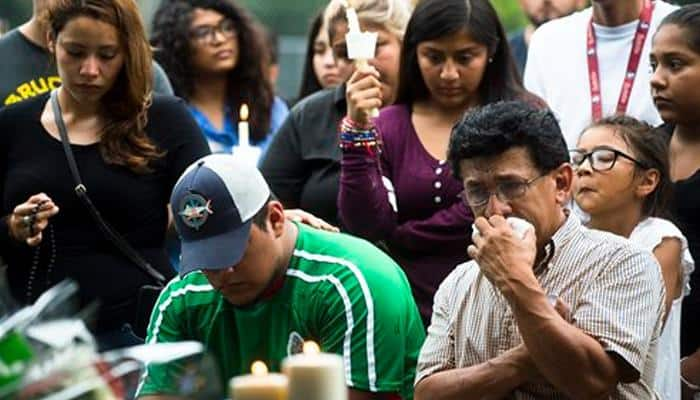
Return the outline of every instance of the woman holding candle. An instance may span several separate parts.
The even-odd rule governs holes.
[[[340,140],[343,154],[340,191],[338,203],[342,220],[349,231],[371,240],[384,242],[392,255],[407,273],[425,324],[429,323],[433,296],[439,284],[454,267],[468,259],[465,249],[469,242],[473,217],[459,197],[462,187],[461,182],[452,176],[445,162],[448,141],[452,127],[470,108],[500,100],[525,99],[538,100],[523,89],[517,75],[504,31],[494,9],[487,0],[424,0],[419,3],[409,22],[402,48],[398,95],[395,105],[385,108],[376,120],[369,119],[370,110],[383,104],[384,87],[378,81],[380,74],[373,67],[356,71],[347,83],[348,114],[341,125]]]
[[[338,217],[337,199],[340,171],[340,160],[341,154],[335,132],[342,118],[347,112],[345,93],[346,87],[344,84],[334,89],[325,90],[308,97],[296,105],[279,130],[261,164],[261,170],[276,194],[286,207],[304,209],[335,225],[343,227]],[[409,0],[351,0],[352,6],[356,10],[362,30],[378,32],[378,41],[374,58],[368,62],[380,72],[379,82],[383,85],[382,102],[386,105],[391,104],[397,89],[400,46],[411,9]],[[354,68],[352,61],[347,58],[345,35],[349,29],[342,0],[333,0],[327,7],[324,18],[328,27],[329,38],[339,69]]]
[[[154,17],[152,42],[157,50],[155,54],[171,80],[175,93],[189,102],[189,108],[202,129],[213,152],[230,152],[241,143],[241,128],[249,127],[249,143],[264,151],[289,111],[284,101],[274,95],[272,86],[266,77],[267,65],[264,34],[247,12],[230,0],[175,0],[162,2]],[[248,108],[248,121],[242,125],[242,109],[245,104]]]
[[[63,147],[58,120],[65,124],[68,141],[88,195],[104,220],[123,236],[132,248],[166,278],[173,274],[164,249],[164,240],[168,222],[168,195],[177,178],[188,164],[209,152],[197,125],[182,102],[170,97],[152,96],[151,52],[136,3],[132,0],[54,0],[47,7],[48,44],[63,84],[54,94],[61,113],[54,112],[49,93],[0,110],[0,216],[0,254],[8,264],[8,278],[13,295],[23,302],[31,303],[46,289],[65,278],[72,278],[79,284],[82,303],[101,301],[95,332],[101,348],[117,347],[136,343],[135,338],[126,324],[134,325],[137,320],[137,298],[141,286],[155,284],[154,280],[125,255],[102,231],[74,190],[76,186]],[[143,304],[142,311],[148,312],[151,305]]]

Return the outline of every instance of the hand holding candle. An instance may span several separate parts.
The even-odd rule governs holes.
[[[348,23],[348,27],[349,31],[346,35],[346,45],[349,59],[355,60],[355,66],[359,69],[365,68],[368,64],[367,60],[374,58],[376,49],[377,36],[377,32],[362,32],[360,28],[358,16],[354,8],[346,4],[346,16]],[[370,110],[369,117],[377,117],[379,114],[379,110],[376,108]]]
[[[348,394],[344,374],[344,366],[342,357],[335,354],[321,353],[318,345],[313,342],[305,342],[303,353],[290,356],[284,359],[282,363],[282,370],[289,379],[289,400],[348,400]]]
[[[288,380],[284,375],[275,373],[269,373],[266,365],[261,361],[255,361],[251,367],[251,374],[232,378],[230,382],[230,395],[232,400],[287,400],[287,392]]]

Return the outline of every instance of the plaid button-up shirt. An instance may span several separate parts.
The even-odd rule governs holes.
[[[547,294],[559,297],[571,307],[571,317],[574,325],[595,339],[609,352],[616,353],[640,374],[640,380],[630,384],[619,384],[613,395],[614,399],[649,399],[657,397],[653,389],[657,342],[661,331],[665,290],[660,268],[652,254],[635,246],[623,238],[612,234],[583,227],[575,216],[571,215],[553,237],[549,249],[551,257],[537,271],[537,279]],[[444,281],[435,296],[433,315],[426,340],[420,354],[417,369],[416,382],[434,373],[450,369],[467,367],[483,363],[520,344],[522,340],[513,314],[506,300],[481,272],[474,260],[457,267]],[[566,397],[550,385],[524,384],[508,396],[513,399],[556,399]]]

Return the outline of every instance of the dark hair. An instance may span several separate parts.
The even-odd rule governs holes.
[[[479,94],[482,105],[497,101],[536,98],[522,88],[521,79],[510,51],[506,34],[497,14],[489,0],[422,0],[417,6],[408,23],[401,51],[401,58],[399,72],[399,84],[396,103],[411,104],[417,100],[429,99],[430,94],[420,71],[417,54],[417,47],[422,42],[439,38],[462,31],[466,32],[477,42],[486,46],[490,58],[479,86]]]
[[[684,29],[685,33],[684,37],[689,47],[696,52],[700,54],[700,4],[688,4],[674,11],[666,16],[662,21],[657,30],[666,25],[676,25],[680,28]]]
[[[569,156],[565,141],[558,123],[552,112],[548,110],[543,110],[523,101],[509,101],[492,103],[469,112],[453,127],[448,150],[448,159],[453,170],[454,176],[461,178],[460,162],[465,159],[497,156],[514,147],[525,147],[538,170],[544,174],[569,161]]]
[[[265,39],[253,18],[245,10],[229,0],[164,0],[156,12],[153,21],[152,43],[156,49],[155,57],[165,70],[172,83],[175,94],[186,99],[192,95],[194,82],[191,69],[189,32],[194,8],[213,10],[232,20],[236,28],[239,52],[237,65],[228,75],[227,87],[228,105],[234,111],[233,122],[238,121],[238,111],[242,103],[247,103],[250,109],[251,138],[255,143],[265,138],[270,126],[270,117],[274,96],[273,89],[267,77],[268,53]]]
[[[668,140],[666,136],[647,123],[628,116],[610,116],[602,119],[588,126],[584,132],[592,128],[601,127],[609,127],[614,129],[615,134],[619,135],[630,148],[639,162],[646,167],[642,167],[635,163],[635,175],[640,170],[656,169],[660,176],[658,184],[652,193],[645,198],[642,210],[643,216],[666,216],[666,205],[672,193],[672,185],[669,173]]]
[[[315,73],[313,66],[313,61],[315,53],[315,48],[314,44],[322,26],[323,22],[323,9],[313,18],[308,35],[307,40],[306,54],[303,68],[301,85],[299,90],[298,101],[313,93],[322,89],[322,86]]]
[[[164,155],[145,133],[148,109],[151,105],[153,80],[152,75],[151,50],[147,40],[139,11],[133,0],[57,0],[50,2],[42,19],[46,19],[54,41],[67,24],[74,18],[84,16],[107,23],[115,28],[119,36],[120,44],[124,50],[124,65],[112,87],[100,100],[104,107],[106,122],[100,137],[99,150],[104,161],[109,164],[125,166],[135,173],[142,174],[151,172],[150,163]]]

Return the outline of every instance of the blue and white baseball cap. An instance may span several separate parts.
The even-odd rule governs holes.
[[[176,228],[181,238],[182,249],[179,274],[183,276],[192,271],[202,269],[224,269],[235,265],[241,260],[247,246],[253,217],[266,205],[270,195],[270,190],[265,180],[256,167],[229,154],[214,154],[202,158],[190,165],[176,183],[172,193],[170,201]]]

